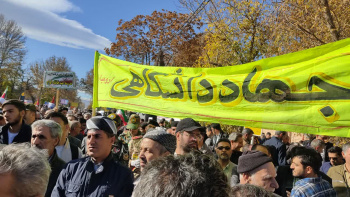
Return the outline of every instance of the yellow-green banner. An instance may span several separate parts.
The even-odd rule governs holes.
[[[168,117],[181,118],[190,117],[198,121],[217,122],[227,124],[314,134],[335,136],[350,137],[350,38],[311,49],[240,65],[216,68],[200,68],[166,67],[141,65],[112,58],[95,52],[93,107],[106,107],[123,109]]]

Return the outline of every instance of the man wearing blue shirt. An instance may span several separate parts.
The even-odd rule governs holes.
[[[330,197],[336,197],[336,193],[331,184],[325,180],[318,176],[320,167],[322,162],[322,158],[315,150],[304,147],[295,147],[291,150],[292,156],[292,163],[290,167],[292,170],[293,176],[300,179],[295,183],[293,188],[291,192],[291,197],[325,196]]]
[[[340,147],[334,146],[327,150],[328,157],[330,161],[328,162],[324,162],[319,170],[326,174],[330,168],[330,167],[335,166],[341,165],[344,164],[344,160],[342,154],[342,149]]]

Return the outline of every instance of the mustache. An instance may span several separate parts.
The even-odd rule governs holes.
[[[42,149],[42,147],[34,144],[31,146],[39,149]]]
[[[146,158],[138,158],[141,160],[146,164],[147,164],[147,162]]]

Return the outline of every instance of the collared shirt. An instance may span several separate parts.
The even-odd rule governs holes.
[[[345,163],[344,166],[344,170],[347,184],[348,183],[350,183],[350,173],[348,169],[347,170]]]
[[[343,165],[334,166],[329,169],[327,173],[328,176],[332,179],[332,183],[333,187],[336,191],[338,196],[345,197],[350,197],[350,189],[348,184],[349,184],[348,180],[349,174],[346,169],[345,164],[341,164]]]
[[[305,178],[300,180],[296,182],[291,192],[291,197],[335,197],[337,196],[335,191],[332,187],[330,183],[326,181],[319,177],[315,178]]]
[[[112,196],[116,196],[127,197],[131,196],[134,187],[133,184],[133,179],[132,172],[127,168],[123,166],[118,162],[113,160],[111,153],[96,170],[95,172],[94,168],[94,164],[91,160],[91,157],[87,157],[73,161],[67,164],[65,168],[61,171],[60,175],[57,180],[56,184],[51,196]]]
[[[223,169],[224,174],[227,176],[228,182],[231,187],[239,183],[239,178],[237,170],[237,165],[231,162],[229,162]]]
[[[66,141],[64,145],[60,145],[55,147],[55,148],[57,152],[58,157],[60,158],[67,163],[72,160],[72,154],[69,141],[67,137],[66,140]],[[78,154],[79,154],[78,158],[81,158],[82,156],[82,152],[80,148],[78,148]]]

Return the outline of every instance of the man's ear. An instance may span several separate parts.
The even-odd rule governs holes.
[[[60,138],[58,136],[54,141],[54,145],[57,146],[59,144],[60,140]]]
[[[115,142],[115,136],[111,137],[111,143],[114,144]]]
[[[241,175],[242,178],[240,183],[243,184],[247,184],[248,182],[248,185],[251,181],[251,177],[249,173],[242,173],[242,177]]]
[[[307,166],[305,169],[306,173],[309,174],[313,173],[314,171],[312,167],[311,166]]]
[[[20,110],[20,115],[23,119],[24,117],[26,112],[27,111],[23,110],[21,112]]]
[[[177,141],[180,137],[181,133],[180,132],[176,132],[178,133],[175,133]]]

